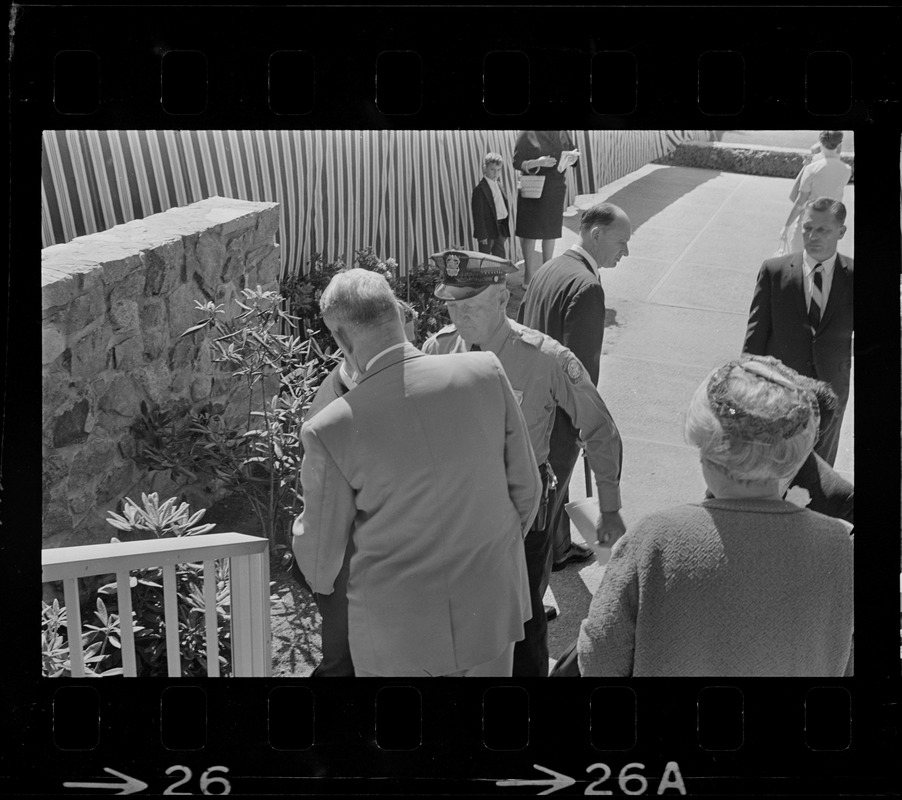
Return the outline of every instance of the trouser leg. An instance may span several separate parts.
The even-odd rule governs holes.
[[[847,400],[843,399],[840,406],[836,410],[829,426],[823,433],[814,449],[817,454],[833,468],[837,454],[840,435]]]
[[[576,432],[568,416],[558,408],[556,414],[550,442],[549,462],[558,482],[551,507],[549,528],[552,540],[552,562],[557,563],[564,561],[571,547],[570,519],[564,508],[569,501],[569,484],[580,450]]]
[[[548,677],[548,661],[547,622],[544,609],[543,598],[549,582],[551,569],[551,539],[548,527],[542,530],[529,532],[524,540],[532,616],[524,625],[525,638],[515,644],[512,677]]]
[[[502,258],[506,258],[506,245],[507,237],[499,237],[489,241],[490,247],[490,254]]]
[[[487,254],[491,254],[492,249],[494,240],[489,239],[484,243],[478,241],[478,248],[479,252]]]
[[[322,618],[322,661],[313,672],[311,677],[353,677],[355,673],[348,640],[348,607],[347,588],[349,567],[347,559],[336,578],[333,592],[327,595],[316,593],[314,596]]]

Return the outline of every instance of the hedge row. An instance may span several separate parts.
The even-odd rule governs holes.
[[[767,149],[745,145],[735,145],[715,142],[705,143],[690,142],[679,145],[673,152],[654,161],[653,163],[674,166],[696,167],[727,172],[788,178],[795,178],[803,165],[803,159],[808,151],[788,148],[779,148]],[[854,155],[842,154],[843,161],[853,167],[852,181],[854,182]]]

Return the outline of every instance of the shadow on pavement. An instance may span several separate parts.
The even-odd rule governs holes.
[[[716,179],[722,173],[712,170],[663,170],[659,169],[632,182],[608,197],[606,201],[618,206],[629,216],[634,234],[640,226],[678,200],[709,181]]]
[[[559,572],[552,573],[550,584],[559,612],[558,617],[548,623],[548,636],[549,656],[556,660],[578,636],[581,623],[588,615],[592,594],[581,576],[579,568],[574,564]]]

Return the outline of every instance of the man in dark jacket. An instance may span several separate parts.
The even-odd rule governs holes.
[[[837,252],[838,241],[845,233],[846,208],[842,203],[830,198],[820,198],[807,205],[801,217],[804,251],[765,261],[760,270],[750,307],[744,351],[756,355],[772,355],[801,374],[828,382],[839,400],[832,422],[816,445],[816,452],[832,467],[835,461],[843,417],[849,394],[852,353],[854,260]]]
[[[629,254],[628,243],[631,236],[631,222],[623,210],[611,203],[602,203],[585,211],[581,217],[579,242],[564,253],[548,262],[536,273],[520,305],[518,319],[522,324],[551,336],[573,352],[587,370],[592,383],[597,387],[599,380],[599,363],[604,336],[605,298],[600,276],[601,270],[614,268],[621,258]],[[592,550],[570,541],[570,522],[565,510],[569,497],[568,488],[571,475],[579,453],[578,432],[565,412],[558,408],[552,434],[549,461],[558,481],[559,488],[552,507],[551,526],[553,533],[553,570],[560,570],[569,562],[586,561],[593,557]]]

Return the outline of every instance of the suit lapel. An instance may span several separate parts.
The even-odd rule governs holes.
[[[826,325],[848,290],[848,276],[846,270],[846,265],[841,256],[838,252],[834,267],[832,281],[829,295],[827,301],[826,307],[821,317],[819,329]]]
[[[494,199],[493,194],[489,185],[488,184],[487,180],[484,176],[480,182],[480,186],[483,193],[486,197],[489,202],[491,208],[494,209]]]
[[[803,278],[804,267],[802,253],[798,252],[789,256],[789,279],[793,294],[795,294],[797,311],[803,319],[807,321],[808,311]]]

